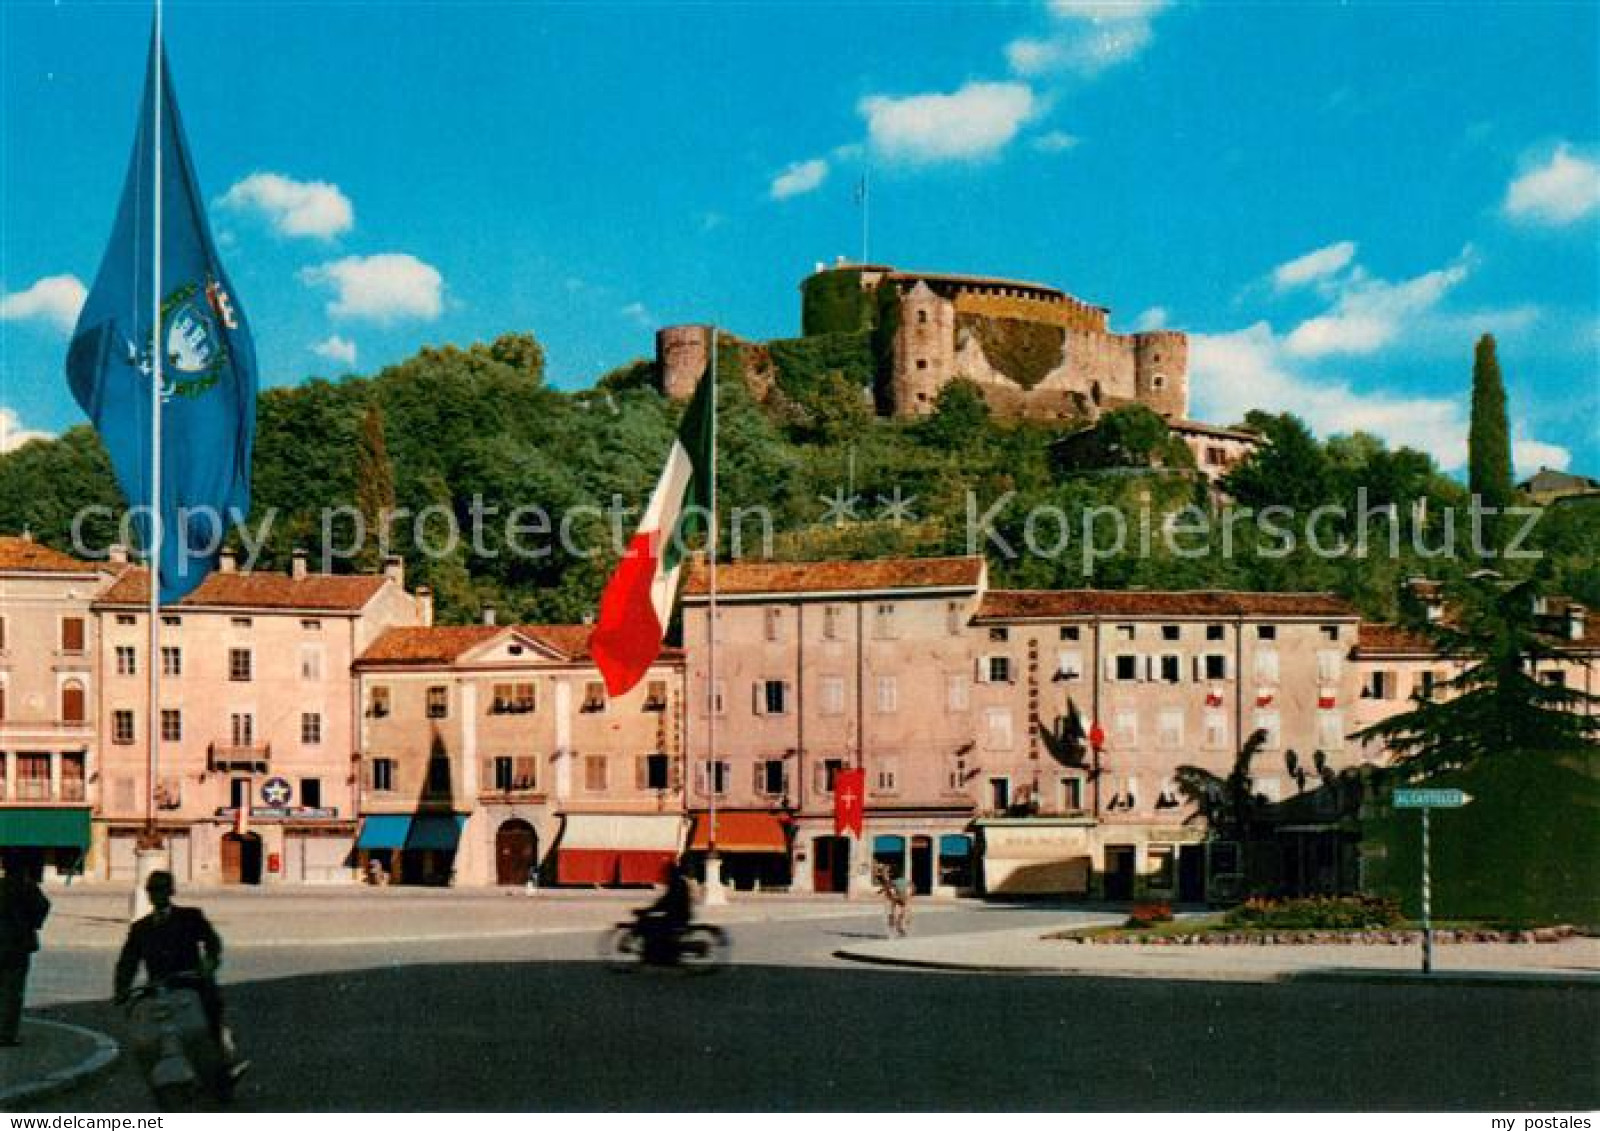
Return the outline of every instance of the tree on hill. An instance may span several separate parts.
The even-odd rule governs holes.
[[[937,395],[933,413],[918,424],[918,436],[928,445],[954,451],[964,448],[979,438],[990,424],[991,411],[978,386],[969,379],[958,378],[946,384]]]
[[[389,517],[395,511],[396,501],[393,471],[387,452],[382,407],[375,401],[369,405],[363,418],[356,456],[356,505],[362,519],[364,534],[363,544],[357,560],[358,567],[369,570],[378,564],[379,544]]]
[[[1412,709],[1358,732],[1356,739],[1380,742],[1395,753],[1400,773],[1410,780],[1440,771],[1469,768],[1486,760],[1533,752],[1593,751],[1600,742],[1600,695],[1541,678],[1553,662],[1564,659],[1560,633],[1566,622],[1564,609],[1552,617],[1541,616],[1537,581],[1507,582],[1485,571],[1447,590],[1447,618],[1417,625],[1445,657],[1465,665],[1460,673],[1434,685],[1432,696],[1414,695]]]
[[[1335,484],[1328,455],[1302,420],[1292,414],[1250,412],[1245,423],[1266,440],[1262,446],[1232,468],[1223,479],[1224,489],[1242,505],[1260,508],[1276,505],[1289,507],[1301,516],[1331,499]]]
[[[1469,437],[1469,485],[1471,492],[1481,498],[1485,506],[1504,507],[1512,501],[1513,478],[1506,396],[1493,336],[1485,333],[1477,342],[1474,359]]]

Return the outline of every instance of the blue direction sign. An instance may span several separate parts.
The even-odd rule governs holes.
[[[1458,808],[1467,805],[1472,799],[1470,795],[1458,789],[1438,788],[1395,788],[1392,795],[1392,804],[1396,809]]]

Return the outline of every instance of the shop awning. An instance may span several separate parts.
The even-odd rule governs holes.
[[[878,854],[903,854],[905,850],[905,837],[890,834],[875,836],[873,843],[873,853]]]
[[[971,849],[971,841],[968,836],[957,834],[947,834],[940,837],[939,849],[941,857],[946,858],[966,857],[970,855]]]
[[[718,811],[716,822],[716,846],[719,852],[740,853],[767,853],[788,854],[788,842],[782,821],[778,815],[765,812]],[[696,814],[692,840],[689,847],[691,851],[709,852],[710,823],[708,814]]]
[[[557,883],[587,885],[637,885],[663,882],[683,848],[685,820],[682,816],[666,814],[568,814],[557,847]]]
[[[1092,865],[1088,828],[1073,825],[1018,821],[1002,825],[985,823],[982,828],[984,840],[983,873],[985,890],[991,894],[1086,894],[1089,889]]]
[[[404,847],[408,851],[455,851],[467,819],[464,815],[423,815],[413,819]]]
[[[88,809],[22,808],[0,808],[0,847],[51,848],[73,848],[86,851],[90,842],[90,814]]]
[[[355,846],[359,850],[391,850],[404,848],[411,828],[412,818],[406,815],[375,815],[364,818]]]

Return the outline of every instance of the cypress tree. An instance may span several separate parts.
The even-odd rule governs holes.
[[[382,408],[374,399],[366,410],[358,440],[356,459],[356,503],[364,525],[364,540],[355,560],[360,568],[370,570],[381,564],[378,560],[382,532],[386,517],[396,506],[393,470],[387,453]]]
[[[1512,467],[1505,391],[1496,354],[1496,344],[1493,335],[1485,334],[1477,342],[1473,372],[1471,411],[1469,434],[1469,488],[1472,493],[1479,496],[1485,506],[1504,507],[1512,502]]]

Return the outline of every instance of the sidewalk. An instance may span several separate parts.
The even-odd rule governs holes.
[[[955,935],[862,942],[835,951],[838,957],[865,963],[937,970],[1210,981],[1279,982],[1294,980],[1345,979],[1423,980],[1418,946],[1358,945],[1165,946],[1088,944],[1041,937],[1049,931],[1029,928]],[[1484,982],[1559,984],[1600,986],[1600,940],[1587,938],[1554,943],[1492,943],[1439,945],[1435,949],[1433,982]]]
[[[16,1110],[25,1103],[34,1103],[110,1068],[120,1055],[120,1046],[106,1034],[78,1026],[34,1017],[24,1017],[21,1029],[19,1047],[0,1049],[0,1110]]]

